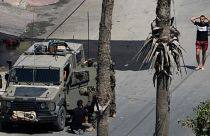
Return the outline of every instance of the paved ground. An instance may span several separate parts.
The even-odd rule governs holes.
[[[19,7],[22,8],[26,8],[28,6],[44,6],[57,3],[58,2],[60,1],[58,0],[2,0],[0,3],[7,3],[13,6]]]
[[[59,0],[28,0],[28,4],[31,6],[43,6],[57,3]]]
[[[1,17],[0,24],[0,32],[1,32],[14,35],[19,36],[26,30],[26,27],[28,23],[33,22],[33,19],[36,18],[37,14],[30,11],[19,9],[21,8],[13,7],[9,6],[11,5],[0,4],[0,19]]]
[[[112,54],[117,63],[117,72],[116,76],[117,80],[117,105],[118,113],[116,119],[110,119],[110,136],[152,136],[154,132],[155,112],[155,100],[156,92],[152,82],[152,78],[153,72],[149,72],[145,70],[138,71],[138,64],[133,63],[130,61],[133,55],[135,54],[150,31],[150,23],[155,17],[155,12],[156,0],[135,0],[131,1],[123,0],[115,0],[115,6],[113,18],[112,43]],[[209,0],[204,0],[200,1],[196,0],[177,0],[175,4],[176,10],[176,20],[178,28],[181,32],[180,42],[188,52],[184,54],[188,73],[179,78],[176,75],[171,86],[171,109],[170,132],[170,136],[193,136],[192,130],[183,128],[178,125],[177,121],[186,117],[193,114],[192,107],[196,105],[201,101],[208,99],[210,96],[209,90],[210,80],[209,78],[210,74],[210,65],[209,61],[206,62],[206,69],[203,71],[194,71],[193,68],[196,65],[195,60],[195,49],[194,45],[195,39],[195,28],[188,19],[192,16],[203,14],[210,17],[208,6],[210,2]],[[91,41],[90,48],[90,56],[94,56],[95,52],[97,49],[98,29],[100,17],[101,1],[95,0],[87,1],[81,7],[56,33],[52,35],[52,38],[57,38],[70,39],[74,36],[77,42],[87,44],[87,12],[90,12],[90,37]],[[11,135],[16,136],[26,136],[30,135],[41,136],[56,136],[60,135],[64,136],[71,135],[65,131],[59,132],[54,132],[46,126],[21,126],[12,128],[10,132],[0,132],[0,135],[5,136]],[[64,6],[59,9],[60,13],[56,13],[50,10],[50,5],[44,13],[52,12],[53,13],[48,15],[51,17],[55,16],[57,20],[53,20],[53,24],[57,24],[69,13],[74,9]],[[73,0],[68,3],[72,8],[78,6],[81,1],[77,0]],[[53,25],[46,28],[47,33],[41,35],[41,37],[46,37],[55,26]],[[94,136],[96,133],[85,133],[84,136]],[[36,8],[37,12],[43,12],[43,8]],[[49,17],[44,16],[44,20],[49,22]],[[37,18],[41,21],[41,15]],[[199,6],[201,10],[197,10]],[[208,50],[208,56],[210,55]]]

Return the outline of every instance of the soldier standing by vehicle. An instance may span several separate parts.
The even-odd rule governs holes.
[[[88,86],[90,87],[85,88],[81,88],[80,90],[80,94],[88,96],[88,103],[86,107],[85,107],[88,111],[88,122],[89,122],[93,125],[88,128],[87,127],[86,131],[94,131],[96,127],[97,117],[99,116],[99,112],[97,112],[99,107],[97,107],[97,94],[94,87]],[[109,108],[110,108],[110,117],[116,117],[116,111],[115,94],[115,90],[116,82],[115,77],[114,62],[112,62],[110,66],[110,76],[111,92],[110,91],[111,100]],[[85,62],[84,64],[89,66],[93,65],[93,63],[91,59],[86,61]],[[94,105],[95,107],[97,109],[94,109]]]
[[[89,132],[95,131],[97,119],[97,115],[95,114],[97,114],[94,110],[94,106],[95,106],[97,102],[97,98],[95,90],[95,88],[90,86],[91,87],[87,87],[87,91],[85,88],[81,88],[80,90],[80,94],[82,94],[88,96],[88,102],[86,106],[85,107],[85,108],[88,112],[88,122],[84,123],[84,125],[86,128],[85,130]]]

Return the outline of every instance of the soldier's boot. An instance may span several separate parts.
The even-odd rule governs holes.
[[[116,111],[111,111],[110,116],[110,117],[115,118],[116,116]]]
[[[110,116],[110,117],[115,118],[116,118],[117,114],[116,116],[116,112],[112,112]]]
[[[90,132],[94,132],[95,130],[96,129],[92,126],[88,128],[84,131]]]
[[[86,122],[81,124],[85,127],[91,127],[93,125],[90,123]]]
[[[113,118],[117,117],[116,116],[116,112],[115,112],[110,116]]]

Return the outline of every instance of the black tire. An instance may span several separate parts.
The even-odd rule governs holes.
[[[62,131],[64,129],[66,122],[66,111],[63,105],[61,108],[60,106],[60,110],[59,108],[57,119],[55,123],[54,124],[55,130],[60,131]]]

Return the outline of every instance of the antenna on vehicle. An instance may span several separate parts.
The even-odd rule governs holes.
[[[90,24],[89,19],[89,12],[87,12],[88,24],[88,60],[89,58],[89,22]]]
[[[77,59],[76,61],[77,58],[76,57],[76,52],[75,49],[76,51],[75,46],[74,42],[75,44],[74,39],[75,41],[74,36],[73,34],[73,45],[74,49],[73,54],[75,54],[74,57],[75,55],[74,59],[75,60],[74,62],[75,63],[74,66],[75,68],[76,64]]]
[[[33,73],[33,86],[34,84],[35,80],[34,82],[35,78],[34,80],[35,72],[35,68],[34,70],[35,62],[35,46],[34,49],[34,57],[33,55],[34,60]],[[32,32],[32,38],[34,35],[34,16],[35,8],[33,8],[33,19]],[[31,41],[31,46],[32,44],[33,43],[35,43]],[[38,47],[37,45],[36,49]]]
[[[33,10],[33,17],[32,24],[31,37],[29,33],[29,35],[31,38],[31,46],[33,42],[32,40],[34,35],[35,35],[34,30],[35,16],[34,17],[35,9],[34,7]]]
[[[75,47],[74,40],[75,42],[74,36],[73,34],[73,41],[74,53],[75,51]]]

